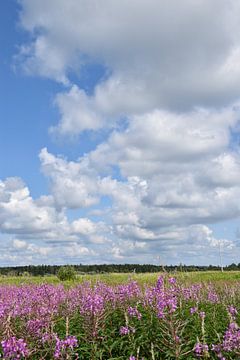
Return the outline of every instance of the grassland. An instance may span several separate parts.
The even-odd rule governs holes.
[[[93,284],[99,281],[109,285],[125,284],[131,280],[135,280],[141,285],[148,284],[146,285],[151,285],[155,284],[160,275],[164,275],[163,271],[158,273],[142,273],[137,274],[133,273],[112,273],[88,275],[77,275],[76,280],[72,281],[64,281],[64,283],[67,287],[83,283],[89,281]],[[223,272],[217,271],[207,271],[205,272],[184,272],[168,273],[167,276],[170,277],[174,276],[179,282],[188,285],[195,283],[219,283],[223,282],[234,283],[240,280],[240,271],[227,271]],[[58,285],[62,283],[56,276],[0,276],[0,285],[11,285],[34,284],[49,284]]]

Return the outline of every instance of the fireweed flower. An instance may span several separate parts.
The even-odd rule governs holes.
[[[27,328],[28,332],[34,335],[39,336],[44,328],[46,327],[46,321],[37,319],[33,320],[29,320],[27,323]]]
[[[130,299],[140,297],[141,293],[141,290],[137,282],[135,281],[131,281],[131,282],[125,285],[120,285],[116,287],[116,291],[119,304],[120,303],[124,303]]]
[[[51,334],[45,333],[43,334],[41,340],[42,338],[42,343],[49,343],[53,341],[55,341],[55,340],[57,336],[56,334]]]
[[[176,278],[172,277],[170,277],[169,280],[168,280],[171,285],[174,285],[176,282]]]
[[[237,324],[235,323],[230,323],[228,328],[224,335],[224,336],[222,344],[222,349],[225,351],[234,351],[239,349],[240,347],[240,329],[239,329]]]
[[[130,333],[130,328],[127,326],[121,326],[119,331],[120,335],[126,335]]]
[[[240,345],[240,330],[237,324],[233,322],[229,324],[228,328],[224,335],[222,343],[215,345],[212,346],[212,350],[215,352],[219,359],[223,360],[227,359],[223,356],[223,352],[233,352],[239,351]]]
[[[14,360],[17,359],[21,359],[27,357],[29,352],[27,348],[27,346],[26,342],[22,339],[18,339],[14,336],[6,340],[1,341],[1,345],[2,345],[4,359],[10,359]]]
[[[219,359],[222,360],[226,360],[226,358],[224,357],[222,353],[222,349],[221,344],[217,345],[212,345],[212,351],[214,351]]]
[[[229,314],[230,314],[235,317],[237,314],[238,313],[236,308],[235,307],[231,305],[232,306],[228,306],[228,310]]]
[[[175,341],[176,343],[180,343],[180,337],[176,335],[175,336]]]
[[[197,307],[194,307],[190,308],[190,314],[192,315],[197,312]]]
[[[208,294],[208,298],[207,296],[209,302],[213,303],[217,303],[219,302],[219,298],[217,294],[211,289]]]
[[[159,291],[160,290],[164,288],[164,277],[162,276],[160,276],[157,281],[156,287]]]
[[[199,315],[202,320],[205,319],[206,314],[205,313],[204,311],[203,311],[199,313]]]
[[[135,328],[127,326],[121,326],[119,332],[120,335],[127,335],[131,333],[135,333]]]
[[[69,336],[64,339],[66,340],[60,340],[57,336],[56,338],[56,342],[54,356],[55,359],[64,358],[65,358],[65,356],[68,352],[68,350],[73,351],[74,347],[78,346],[78,342],[75,336]]]
[[[197,343],[196,344],[194,348],[194,351],[196,355],[197,356],[199,357],[207,353],[208,353],[208,351],[209,349],[207,344],[203,344],[199,342]]]
[[[128,313],[130,317],[135,317],[139,319],[137,320],[140,320],[142,316],[142,314],[138,311],[136,307],[131,307],[131,305],[128,309]]]

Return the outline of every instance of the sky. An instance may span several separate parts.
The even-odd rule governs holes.
[[[9,266],[35,264],[61,264],[130,263],[220,265],[220,248],[224,265],[240,262],[240,2],[233,0],[175,0],[170,1],[162,0],[11,0],[0,2],[0,266]]]

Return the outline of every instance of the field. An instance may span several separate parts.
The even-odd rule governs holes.
[[[76,281],[68,281],[62,282],[55,276],[24,276],[0,276],[0,285],[12,285],[35,284],[51,284],[56,285],[63,284],[66,286],[73,286],[88,281],[94,284],[99,281],[109,285],[125,284],[130,280],[134,280],[143,285],[154,285],[157,280],[163,273],[139,273],[141,274],[133,273],[106,273],[104,274],[88,275],[90,274],[82,275],[78,275]],[[181,283],[186,285],[199,282],[205,282],[203,283],[212,282],[216,283],[223,282],[233,283],[240,280],[240,271],[226,271],[222,272],[218,271],[208,271],[204,272],[178,272],[167,275],[170,277],[175,277]]]
[[[116,274],[82,275],[75,280],[62,283],[55,277],[0,277],[0,349],[3,359],[43,359],[122,360],[201,359],[240,359],[240,298],[240,272],[208,272],[200,273],[155,274]]]

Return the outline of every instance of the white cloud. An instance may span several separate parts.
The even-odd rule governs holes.
[[[26,254],[36,254],[42,256],[48,256],[52,251],[53,250],[49,247],[38,246],[38,245],[32,243],[28,243],[27,241],[16,239],[14,239],[12,243],[13,248],[17,250],[18,251],[24,252]]]
[[[96,150],[89,154],[89,164],[100,172],[105,169],[118,164],[121,174],[127,179],[123,182],[103,179],[102,183],[106,182],[115,206],[113,216],[115,224],[119,221],[120,226],[125,221],[138,225],[142,223],[150,229],[175,224],[181,225],[186,224],[210,223],[226,219],[238,217],[240,208],[237,201],[240,191],[239,184],[240,166],[238,153],[230,150],[231,138],[231,130],[236,125],[238,114],[230,109],[219,111],[206,111],[201,110],[183,115],[157,111],[133,118],[127,129],[122,132],[114,132],[106,142],[98,146]],[[136,184],[130,179],[137,179]]]
[[[218,154],[228,146],[230,141],[230,129],[236,125],[238,117],[238,113],[230,108],[220,110],[205,110],[201,109],[188,113],[180,114],[156,110],[152,112],[138,116],[133,117],[125,132],[116,131],[112,134],[107,142],[100,145],[97,149],[90,154],[90,158],[99,169],[106,167],[107,162],[115,164],[119,164],[123,175],[130,176],[151,176],[160,170],[161,162],[164,167],[161,171],[165,172],[169,169],[172,173],[175,167],[177,173],[179,166],[208,157],[209,158]]]
[[[88,250],[90,249],[84,246],[80,246],[76,243],[72,245],[70,246],[72,247],[67,248],[67,254],[72,257],[80,256],[84,255],[88,255],[92,256],[94,255],[94,251],[92,250]]]
[[[26,241],[15,239],[13,241],[13,247],[17,249],[24,249],[28,247],[26,246],[28,246]]]
[[[178,249],[178,254],[197,253],[199,248],[208,250],[217,246],[218,240],[213,235],[212,231],[205,225],[223,220],[237,218],[240,214],[238,199],[240,195],[240,188],[237,183],[240,173],[240,166],[237,154],[228,150],[230,139],[229,125],[233,126],[235,121],[232,111],[227,111],[223,117],[219,116],[220,122],[209,121],[210,115],[204,113],[200,123],[200,115],[191,117],[194,127],[188,118],[171,117],[171,127],[167,127],[168,123],[164,117],[161,125],[161,113],[149,114],[145,129],[143,129],[143,122],[137,118],[125,132],[113,134],[109,141],[101,145],[94,151],[73,163],[51,155],[47,155],[54,160],[46,175],[51,177],[55,189],[55,177],[59,170],[72,181],[72,177],[77,183],[82,171],[82,163],[85,164],[84,173],[89,175],[85,177],[86,183],[92,181],[94,185],[89,195],[97,193],[100,201],[102,196],[108,196],[112,202],[111,209],[104,217],[104,211],[99,212],[104,221],[98,222],[83,218],[73,221],[71,225],[71,233],[79,236],[88,237],[87,244],[102,244],[107,253],[112,255],[117,259],[123,259],[127,256],[135,256],[128,246],[124,252],[124,241],[134,242],[135,255],[142,249],[145,255],[149,260],[156,249],[160,252],[172,254]],[[106,167],[118,161],[121,172],[127,177],[123,180],[118,180],[100,173],[99,167]],[[184,133],[184,142],[178,136],[181,131],[181,126],[184,121],[188,122],[190,130]],[[161,138],[161,131],[156,130],[157,126],[165,128],[165,132],[172,131],[168,136]],[[141,153],[139,158],[132,156],[132,152],[127,150],[133,146]],[[141,164],[148,163],[151,153],[154,172]],[[225,243],[229,249],[236,245],[226,238]],[[175,135],[176,149],[172,149],[172,154],[168,155]],[[138,135],[145,133],[143,148]],[[62,202],[64,206],[69,207],[68,199]],[[63,194],[59,190],[58,198],[66,193],[63,187]],[[228,172],[232,173],[233,177],[223,176]],[[148,244],[142,248],[137,245],[142,243]],[[157,151],[156,146],[162,147],[163,151]],[[154,141],[155,137],[159,137],[159,143]],[[97,236],[97,241],[93,239],[92,235]],[[217,114],[212,114],[214,120]],[[80,201],[77,207],[82,207]],[[164,140],[164,147],[160,144]],[[98,237],[101,233],[106,235]]]
[[[52,194],[55,200],[56,206],[72,208],[85,207],[98,203],[98,196],[95,187],[95,179],[92,179],[93,172],[88,167],[86,161],[82,161],[78,163],[68,162],[47,152],[47,149],[43,149],[40,153],[40,158],[44,174],[50,178],[52,182]]]
[[[155,0],[113,2],[109,0],[100,1],[97,5],[94,0],[72,0],[67,3],[63,0],[41,1],[22,0],[21,25],[33,35],[32,43],[23,45],[20,58],[26,71],[55,79],[67,85],[71,83],[67,76],[69,72],[79,73],[81,79],[81,69],[90,63],[98,62],[106,68],[108,76],[96,85],[93,94],[89,96],[75,85],[69,91],[59,94],[56,99],[62,118],[58,126],[59,133],[75,134],[87,129],[95,130],[106,125],[106,121],[123,115],[127,116],[150,111],[155,108],[178,110],[188,110],[198,106],[222,106],[235,102],[239,97],[240,82],[239,51],[240,47],[239,36],[240,28],[239,23],[240,7],[236,1],[215,0],[210,2],[206,0],[196,1],[183,0],[180,7],[177,0],[167,3]]]
[[[57,212],[53,207],[47,206],[39,206],[31,197],[28,189],[20,179],[16,178],[9,178],[4,181],[0,181],[0,191],[1,195],[0,206],[0,229],[5,232],[14,233],[35,233],[39,232],[43,233],[49,231],[54,223],[62,221],[62,214]]]
[[[119,239],[112,248],[111,251],[113,258],[117,261],[135,262],[137,258],[140,263],[148,262],[162,265],[171,263],[178,264],[184,260],[189,264],[206,264],[206,259],[208,263],[219,263],[219,241],[221,241],[222,250],[224,261],[228,262],[233,260],[233,254],[238,250],[232,241],[225,239],[216,239],[213,234],[213,233],[207,226],[201,225],[196,225],[184,228],[178,227],[173,227],[158,235],[158,238],[153,241],[139,241],[127,239]]]
[[[51,132],[57,131],[61,134],[73,134],[82,132],[84,130],[97,130],[103,126],[103,118],[99,112],[91,98],[86,95],[84,91],[79,89],[76,85],[73,85],[69,92],[63,93],[59,93],[56,97],[55,102],[58,107],[61,116],[61,120],[57,128],[52,127]]]

